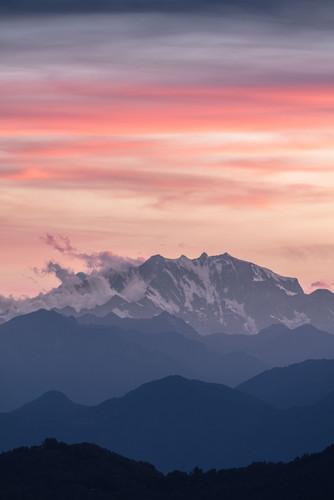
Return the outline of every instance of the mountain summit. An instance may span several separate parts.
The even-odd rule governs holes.
[[[233,257],[227,253],[213,257],[203,253],[199,258],[191,259],[183,255],[176,259],[170,259],[157,255],[153,256],[140,266],[121,273],[109,271],[108,280],[115,294],[108,302],[107,308],[122,316],[142,317],[155,315],[163,310],[180,317],[202,333],[210,333],[218,331],[226,331],[232,333],[256,333],[262,328],[275,322],[288,322],[293,326],[309,321],[304,312],[296,313],[287,304],[291,302],[291,298],[305,295],[297,279],[280,276],[267,269]]]
[[[278,323],[294,328],[306,323],[311,323],[319,329],[334,332],[334,294],[328,291],[324,293],[316,291],[311,294],[305,294],[297,279],[281,276],[268,269],[234,257],[228,253],[212,256],[203,253],[197,258],[191,259],[184,255],[172,260],[159,255],[154,255],[140,265],[131,265],[125,270],[110,269],[90,274],[78,273],[75,277],[75,284],[64,282],[55,290],[24,303],[21,314],[42,307],[49,309],[57,308],[67,315],[92,314],[101,318],[113,313],[122,318],[140,319],[153,317],[165,312],[181,319],[200,333],[205,334],[221,332],[254,334],[273,324]]]

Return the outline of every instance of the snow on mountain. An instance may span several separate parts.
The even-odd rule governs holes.
[[[147,314],[155,314],[163,310],[182,318],[203,334],[218,331],[257,333],[263,326],[273,322],[272,320],[265,321],[263,311],[267,304],[276,303],[269,309],[279,317],[283,313],[281,303],[286,302],[288,297],[303,295],[303,291],[296,279],[282,277],[265,268],[235,258],[227,253],[210,257],[204,253],[194,260],[182,255],[179,259],[168,259],[158,255],[152,257],[143,264],[127,273],[110,273],[108,278],[111,286],[126,302],[122,304],[122,311],[130,316],[137,315],[141,317]],[[109,300],[110,307],[114,310],[115,297]],[[288,315],[288,320],[292,322],[293,316]],[[133,311],[133,302],[136,307],[137,311]]]
[[[185,256],[175,259],[169,259],[159,255],[152,256],[142,264],[121,271],[113,269],[89,274],[78,273],[47,294],[9,306],[7,300],[7,311],[2,314],[3,318],[43,307],[50,309],[55,308],[59,309],[72,307],[77,313],[84,310],[101,317],[113,312],[121,317],[142,318],[152,317],[164,311],[181,318],[202,334],[224,331],[230,333],[244,333],[253,334],[274,323],[283,323],[291,328],[307,323],[312,323],[316,326],[334,333],[334,294],[315,292],[309,295],[305,294],[297,279],[278,275],[270,270],[252,263],[238,259],[227,253],[215,256],[209,256],[204,252],[199,258],[191,259]]]

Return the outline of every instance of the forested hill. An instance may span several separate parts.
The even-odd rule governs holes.
[[[243,469],[204,472],[197,468],[190,474],[175,472],[164,475],[148,464],[127,459],[90,444],[67,445],[48,438],[40,447],[22,448],[0,455],[0,480],[1,500],[151,500],[253,500],[279,500],[283,499],[288,500],[329,500],[334,498],[334,483],[331,478],[334,465],[334,445],[321,453],[310,455],[286,464],[255,464]]]

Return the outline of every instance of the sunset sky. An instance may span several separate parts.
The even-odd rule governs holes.
[[[161,14],[76,14],[5,17],[0,21],[0,235],[0,295],[34,294],[57,283],[54,277],[37,272],[50,258],[76,270],[84,269],[81,260],[62,255],[44,242],[46,233],[68,237],[72,245],[84,252],[108,251],[118,255],[144,258],[157,253],[173,258],[183,254],[194,257],[205,251],[209,254],[229,253],[271,268],[279,273],[298,277],[308,291],[316,281],[320,287],[334,284],[334,33],[324,22],[287,22],[259,15]]]

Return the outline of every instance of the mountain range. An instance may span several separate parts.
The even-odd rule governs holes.
[[[77,319],[65,317],[53,311],[41,310],[27,315],[19,316],[0,326],[0,410],[9,410],[15,408],[49,390],[63,391],[75,400],[88,404],[97,403],[112,396],[121,395],[143,383],[169,375],[177,374],[198,379],[235,385],[261,372],[270,366],[250,354],[241,352],[222,354],[209,350],[201,341],[202,337],[181,320],[172,318],[166,313],[151,320],[132,320],[116,318],[118,326],[105,324],[102,325],[91,323],[91,318],[84,317]],[[85,324],[79,323],[81,318]]]
[[[165,313],[150,319],[123,319],[113,314],[100,318],[89,314],[77,318],[67,317],[53,311],[40,310],[29,314],[16,317],[0,326],[0,411],[12,410],[50,390],[65,392],[71,398],[84,404],[95,404],[114,396],[120,396],[146,382],[171,375],[176,375],[235,386],[273,367],[284,366],[312,359],[334,359],[334,335],[318,330],[309,324],[292,330],[282,325],[275,325],[255,335],[234,335],[220,334],[201,336],[182,320]]]
[[[181,318],[202,334],[221,332],[234,333],[249,333],[253,334],[274,323],[282,323],[290,327],[296,327],[302,324],[311,323],[321,329],[334,332],[334,296],[331,292],[322,290],[309,294],[305,294],[297,279],[281,276],[267,269],[231,256],[227,253],[210,257],[204,253],[198,258],[190,259],[185,256],[175,259],[167,259],[159,255],[153,256],[140,266],[132,267],[123,272],[109,271],[106,276],[114,295],[104,304],[91,309],[91,314],[103,316],[112,311],[120,316],[136,318],[151,317],[165,311]]]
[[[126,270],[107,269],[99,272],[74,274],[67,278],[58,288],[34,298],[17,301],[0,299],[0,317],[5,321],[17,315],[39,309],[56,309],[65,315],[76,316],[92,315],[102,318],[112,314],[122,318],[135,319],[144,319],[151,318],[165,312],[184,321],[193,329],[202,334],[209,334],[223,332],[231,334],[254,334],[278,322],[292,329],[305,324],[311,324],[319,329],[334,333],[334,294],[328,290],[320,289],[308,294],[304,292],[297,279],[281,276],[268,269],[249,262],[238,259],[226,253],[214,257],[203,253],[199,258],[191,259],[185,256],[175,259],[169,259],[159,255],[153,256],[140,265],[129,264]]]
[[[233,352],[244,352],[261,360],[272,366],[285,366],[290,364],[297,363],[311,359],[333,359],[333,346],[334,338],[333,334],[322,331],[308,324],[292,329],[280,324],[276,324],[266,328],[257,334],[252,336],[244,335],[237,335],[215,334],[202,337],[202,342],[206,345],[208,349],[224,355]]]
[[[319,451],[334,441],[334,382],[331,391],[326,397],[311,405],[282,410],[275,408],[251,395],[219,384],[211,384],[175,376],[148,383],[122,397],[108,400],[96,406],[83,406],[74,403],[58,392],[50,392],[13,412],[0,414],[0,444],[2,450],[39,443],[49,435],[69,443],[85,441],[92,442],[133,459],[151,462],[161,470],[191,470],[196,466],[206,469],[245,466],[254,461],[273,460],[289,460],[303,453]]]

